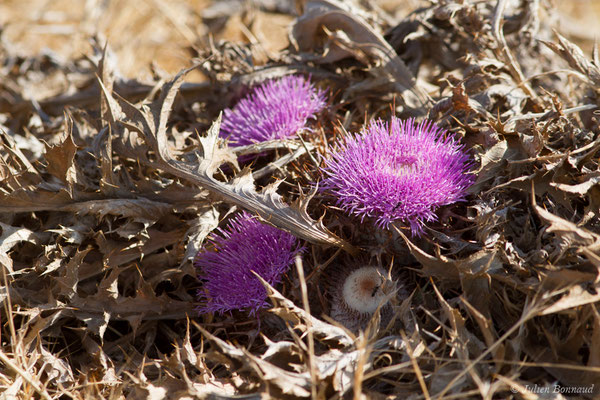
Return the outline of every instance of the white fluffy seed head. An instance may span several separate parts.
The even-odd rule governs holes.
[[[395,302],[391,299],[396,299],[397,295],[398,282],[391,278],[386,270],[380,267],[373,266],[351,265],[338,265],[330,267],[327,285],[331,298],[330,316],[354,332],[365,329],[378,307],[380,307],[382,321],[389,321],[393,313]]]
[[[383,269],[376,267],[368,266],[356,269],[345,279],[342,291],[344,300],[348,307],[360,313],[366,313],[370,314],[374,313],[379,305],[385,300],[386,294],[383,287],[386,282],[386,273]]]

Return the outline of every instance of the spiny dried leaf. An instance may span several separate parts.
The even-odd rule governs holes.
[[[203,242],[210,232],[217,228],[219,223],[219,212],[214,207],[210,207],[196,218],[192,223],[190,228],[187,233],[186,231],[187,243],[186,251],[182,263],[187,261],[193,259],[201,248]]]
[[[569,221],[557,216],[534,204],[534,207],[539,216],[548,223],[550,224],[546,232],[554,232],[560,237],[566,240],[570,244],[574,246],[579,246],[597,248],[600,246],[600,235],[579,227],[575,224]]]
[[[0,236],[0,263],[7,269],[10,274],[14,274],[13,265],[13,259],[7,254],[13,247],[22,242],[38,243],[38,238],[36,233],[28,229],[19,227],[14,227],[4,223],[0,222],[0,228],[2,232]]]
[[[71,130],[68,130],[63,140],[59,144],[52,146],[46,144],[46,155],[45,157],[48,164],[47,167],[48,172],[67,184],[71,186],[75,181],[74,161],[77,147],[73,141]]]
[[[562,183],[557,183],[553,182],[549,184],[555,187],[560,190],[571,193],[582,194],[586,194],[591,188],[600,183],[600,174],[596,173],[585,174],[585,178],[584,182],[575,185],[571,185]]]
[[[545,308],[542,312],[543,315],[554,314],[565,310],[600,301],[600,285],[596,284],[588,287],[583,287],[580,285],[572,286],[561,298],[551,305]]]
[[[157,296],[151,291],[146,290],[137,292],[135,297],[121,297],[114,299],[106,296],[104,292],[83,298],[75,295],[70,303],[70,307],[75,309],[71,312],[78,318],[84,320],[87,318],[102,318],[102,322],[97,323],[99,327],[104,326],[104,313],[109,310],[111,319],[122,320],[135,320],[139,318],[156,320],[165,319],[179,319],[196,314],[195,305],[189,302],[174,300],[165,294]]]
[[[97,235],[95,239],[101,252],[105,255],[104,263],[112,267],[116,267],[137,259],[141,257],[145,257],[159,250],[182,241],[186,230],[186,226],[166,232],[160,231],[156,229],[148,229],[146,239],[143,243],[139,242],[133,246],[129,243],[114,242],[107,239],[102,235]]]
[[[127,218],[154,220],[166,214],[172,210],[172,205],[139,197],[135,199],[100,199],[83,202],[78,202],[61,207],[61,210],[73,212],[78,215],[83,215],[92,214],[102,218],[108,215],[112,215],[120,217]]]
[[[463,277],[465,274],[474,275],[481,273],[491,273],[502,269],[502,264],[498,258],[496,251],[492,250],[481,250],[464,259],[452,260],[442,255],[435,257],[428,254],[417,246],[400,231],[398,231],[399,234],[407,244],[411,253],[421,264],[425,275],[443,279],[456,280]]]
[[[287,371],[255,356],[245,350],[225,342],[209,333],[201,327],[197,326],[200,331],[214,344],[216,345],[222,354],[240,363],[245,367],[251,370],[263,382],[273,385],[280,390],[283,395],[291,395],[298,398],[305,398],[310,397],[311,393],[310,388],[310,374],[307,372],[300,374]]]
[[[62,385],[73,383],[75,379],[71,368],[64,360],[57,357],[40,344],[37,350],[40,352],[42,363],[40,370],[48,374],[49,379],[57,382]]]
[[[28,212],[46,210],[57,210],[73,201],[72,197],[66,190],[52,191],[39,189],[39,190],[18,189],[10,193],[4,193],[0,194],[0,212],[12,213],[23,212]]]
[[[258,275],[256,275],[265,287],[268,295],[275,307],[269,310],[284,320],[291,323],[295,327],[302,330],[305,334],[311,328],[314,337],[325,342],[335,343],[344,347],[348,347],[353,345],[354,341],[345,329],[330,324],[322,321],[306,313],[306,311],[296,306],[275,289],[267,282]]]
[[[220,118],[213,124],[205,137],[200,138],[202,146],[202,157],[197,156],[197,162],[176,160],[167,139],[166,126],[174,99],[184,77],[191,69],[180,72],[171,82],[164,85],[161,90],[161,96],[148,107],[144,106],[140,109],[120,98],[120,104],[126,117],[122,122],[126,126],[135,130],[144,137],[149,146],[158,155],[157,167],[209,190],[226,200],[256,213],[268,222],[299,237],[312,242],[339,246],[353,252],[352,246],[334,235],[325,228],[323,224],[310,218],[305,210],[284,204],[281,196],[272,189],[266,190],[262,193],[256,192],[252,176],[249,171],[244,172],[230,184],[218,181],[212,175],[219,166],[227,162],[235,163],[236,158],[230,150],[221,146],[219,136]],[[109,96],[105,90],[104,95]]]
[[[543,43],[549,48],[568,62],[569,66],[577,71],[582,73],[585,76],[595,85],[600,85],[600,66],[596,65],[586,58],[582,50],[575,44],[556,32],[555,32],[559,42],[558,44],[546,41],[540,41]]]
[[[8,170],[4,172],[0,172],[0,181],[5,181],[2,183],[7,184],[9,180],[16,178],[19,175],[18,181],[23,183],[23,176],[26,171],[29,174],[32,184],[37,184],[41,180],[38,172],[29,159],[23,152],[16,143],[14,135],[10,135],[1,128],[0,129],[0,138],[2,139],[0,143],[0,149],[4,150],[9,154],[11,159],[14,160],[14,164],[7,159],[3,159],[2,168]],[[39,140],[33,136],[29,136],[27,139],[23,139],[29,142],[27,147],[30,152],[37,147],[36,144],[40,144],[39,148],[43,148]]]
[[[296,22],[292,30],[292,34],[301,52],[311,54],[310,59],[322,63],[331,63],[349,57],[354,57],[368,64],[379,66],[386,72],[388,78],[397,84],[398,91],[404,95],[406,103],[414,107],[424,107],[428,102],[428,95],[418,87],[411,72],[390,45],[382,36],[360,17],[361,13],[353,3],[343,3],[336,0],[313,0],[306,3],[304,7],[304,13]],[[329,33],[327,42],[323,44],[321,39],[323,30]],[[323,46],[323,54],[313,55],[318,45]]]

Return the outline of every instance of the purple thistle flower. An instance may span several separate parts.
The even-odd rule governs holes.
[[[324,93],[316,88],[302,76],[287,76],[277,80],[270,80],[253,89],[249,95],[238,102],[234,108],[225,110],[220,133],[221,137],[228,138],[231,146],[241,146],[276,139],[283,139],[293,136],[306,125],[308,119],[322,110],[326,103]]]
[[[376,218],[376,225],[386,228],[394,221],[400,220],[409,223],[413,235],[420,235],[425,221],[436,221],[436,208],[464,199],[466,189],[474,182],[474,176],[467,173],[472,164],[463,146],[451,135],[428,120],[416,125],[413,119],[404,121],[392,116],[391,124],[379,120],[372,122],[358,135],[351,135],[334,153],[323,170],[326,175],[321,187],[337,197],[337,205],[346,211],[361,217],[361,222],[366,217]]]
[[[218,229],[219,234],[211,238],[213,249],[208,251],[206,247],[197,254],[193,265],[200,270],[199,278],[204,280],[204,288],[198,291],[198,298],[204,303],[198,309],[200,313],[214,312],[221,313],[236,309],[248,309],[253,316],[259,308],[268,307],[266,289],[251,271],[254,271],[273,286],[280,282],[282,276],[294,261],[295,256],[303,250],[293,235],[261,222],[247,212],[243,212],[230,221],[227,230]]]

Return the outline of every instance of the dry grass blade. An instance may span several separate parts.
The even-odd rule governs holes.
[[[51,400],[52,398],[45,388],[41,387],[35,379],[26,371],[21,368],[17,365],[5,354],[0,349],[0,361],[5,364],[8,368],[12,370],[24,379],[28,384],[32,386],[36,393],[38,393],[43,399],[47,400]]]
[[[318,382],[315,359],[315,346],[313,334],[312,322],[311,318],[306,320],[307,328],[308,352],[308,360],[311,379],[311,396],[313,400],[319,398],[318,393]],[[308,298],[306,282],[301,258],[297,256],[295,262],[297,271],[299,278],[302,297],[302,301],[306,315],[310,315],[310,308]]]

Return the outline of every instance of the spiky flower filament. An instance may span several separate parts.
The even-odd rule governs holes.
[[[358,134],[350,135],[331,152],[331,156],[323,170],[325,177],[321,184],[322,190],[328,191],[335,196],[337,205],[346,211],[361,218],[373,218],[378,226],[386,228],[395,221],[402,221],[408,224],[415,235],[421,234],[425,222],[437,220],[435,212],[441,206],[463,200],[467,189],[474,181],[474,176],[468,173],[472,163],[463,145],[432,122],[426,120],[416,125],[413,119],[403,120],[393,117],[389,123],[381,120],[373,121]]]

